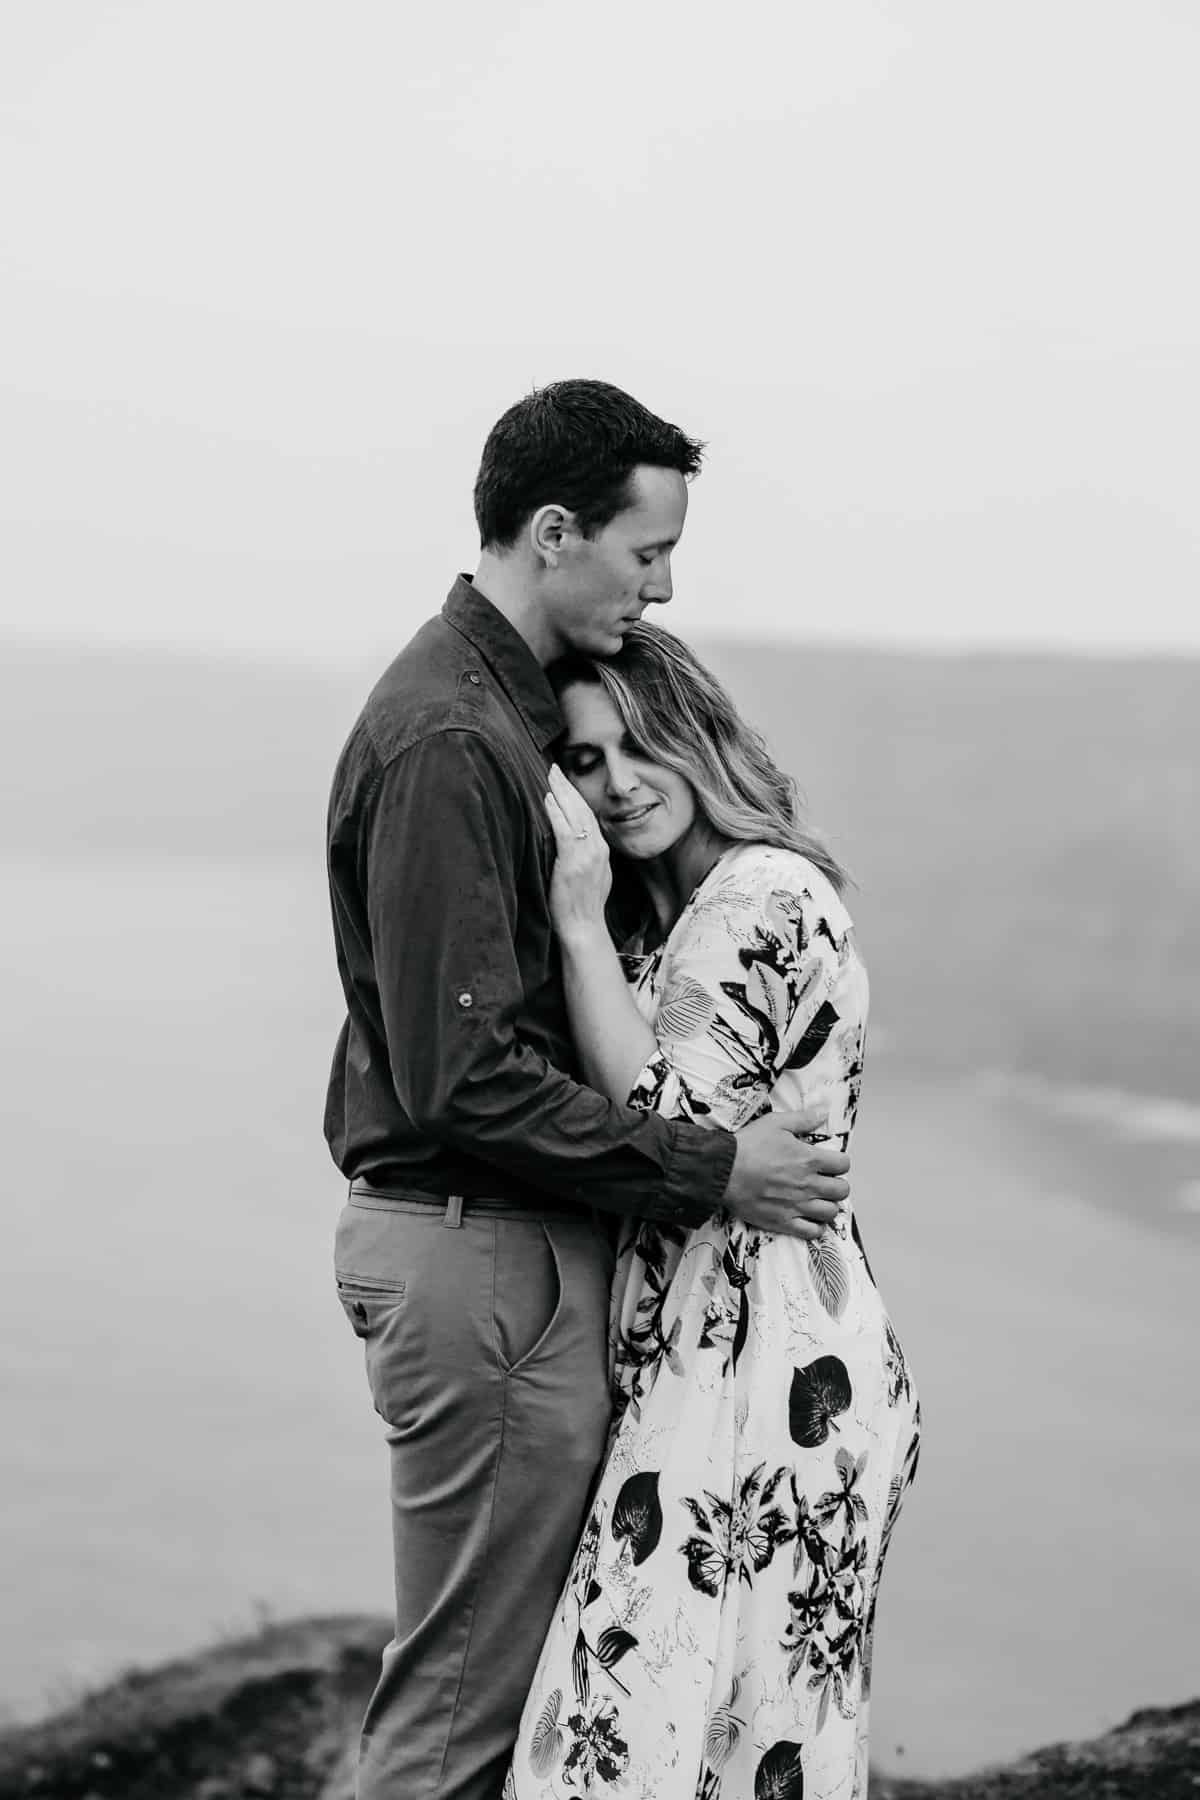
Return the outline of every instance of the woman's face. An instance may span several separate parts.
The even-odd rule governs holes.
[[[694,791],[685,778],[649,758],[631,741],[617,708],[602,686],[589,682],[575,682],[564,688],[559,700],[567,727],[564,747],[559,755],[560,766],[591,807],[610,846],[629,858],[643,860],[655,857],[677,844],[695,826],[698,816]]]

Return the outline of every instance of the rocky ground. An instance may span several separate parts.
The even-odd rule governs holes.
[[[131,1672],[62,1714],[0,1735],[0,1800],[352,1800],[353,1742],[389,1628],[384,1620],[354,1616],[306,1620],[278,1625],[152,1670]],[[1137,1711],[1122,1727],[1091,1741],[1053,1746],[1011,1765],[937,1783],[872,1774],[872,1800],[1200,1800],[1200,1700],[1180,1707]]]

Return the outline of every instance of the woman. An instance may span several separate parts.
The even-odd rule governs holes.
[[[874,1602],[887,1541],[917,1460],[919,1412],[908,1367],[882,1304],[847,1203],[836,1224],[814,1241],[758,1235],[721,1214],[696,1231],[633,1223],[622,1242],[613,1296],[615,1428],[583,1537],[535,1676],[505,1790],[508,1800],[615,1793],[643,1800],[852,1800],[867,1793],[866,1721]],[[618,1101],[737,1129],[766,1110],[828,1101],[830,1133],[849,1144],[862,1071],[868,989],[834,859],[799,822],[795,791],[705,668],[672,634],[641,623],[610,662],[560,664],[557,681],[568,733],[546,802],[558,849],[551,897],[573,1027],[587,1080]]]

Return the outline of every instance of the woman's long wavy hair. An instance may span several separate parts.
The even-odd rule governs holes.
[[[548,674],[557,693],[577,681],[600,685],[610,697],[628,733],[641,752],[686,779],[694,791],[698,811],[717,836],[729,842],[761,842],[800,853],[822,871],[840,894],[849,878],[820,837],[804,823],[802,802],[795,780],[777,767],[762,737],[740,715],[727,692],[683,641],[664,629],[641,621],[627,632],[620,653],[602,660],[572,654],[553,665]],[[614,857],[614,890],[610,918],[617,936],[644,910],[644,890],[630,891],[635,865]]]

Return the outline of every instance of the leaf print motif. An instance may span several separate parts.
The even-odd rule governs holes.
[[[768,1018],[777,1033],[783,1034],[791,1007],[791,994],[787,983],[778,971],[763,961],[757,961],[749,972],[746,987],[747,998]]]
[[[737,1703],[740,1687],[739,1679],[735,1677],[731,1685],[729,1700],[716,1708],[707,1725],[704,1742],[704,1755],[707,1762],[714,1770],[719,1771],[729,1759],[738,1743],[745,1721],[735,1715],[733,1709]]]
[[[824,1308],[833,1318],[840,1318],[845,1310],[849,1295],[849,1281],[845,1263],[831,1238],[825,1237],[808,1241],[807,1248],[813,1285]]]
[[[801,1758],[801,1745],[782,1739],[765,1753],[760,1761],[755,1775],[754,1800],[803,1800],[804,1786]]]
[[[629,1650],[637,1645],[638,1640],[633,1634],[619,1626],[611,1626],[604,1630],[597,1641],[596,1650],[597,1658],[605,1669],[611,1670]]]
[[[699,1035],[711,1023],[716,1011],[715,1001],[702,985],[690,977],[682,976],[671,988],[657,1015],[656,1032],[660,1039],[686,1040]]]
[[[808,934],[803,903],[798,893],[788,889],[775,889],[770,894],[766,908],[768,920],[773,912],[779,921],[781,938],[794,940],[794,952],[798,958],[803,958],[808,946]],[[805,889],[806,897],[812,900]]]
[[[833,1678],[831,1673],[813,1674],[809,1682],[810,1689],[822,1689],[816,1720],[816,1728],[818,1732],[822,1730],[827,1720]]]
[[[738,1314],[731,1347],[731,1358],[732,1368],[736,1372],[739,1358],[747,1340],[750,1320],[750,1311],[748,1298],[744,1286],[738,1292]]]
[[[827,1041],[840,1016],[829,1002],[825,1000],[819,1008],[802,1036],[791,1052],[784,1066],[790,1070],[802,1069],[812,1063]]]
[[[852,1398],[852,1390],[848,1371],[844,1362],[834,1354],[816,1358],[802,1369],[794,1369],[789,1400],[789,1428],[792,1440],[803,1448],[815,1448],[826,1442],[831,1428],[837,1430],[834,1420],[849,1408]]]
[[[747,1339],[750,1321],[750,1307],[747,1291],[751,1278],[751,1270],[747,1265],[758,1252],[759,1240],[734,1232],[730,1236],[723,1255],[721,1267],[731,1289],[736,1296],[737,1314],[731,1348],[731,1366],[736,1373],[739,1358]]]
[[[559,1719],[563,1697],[561,1689],[556,1688],[548,1698],[540,1713],[532,1734],[529,1755],[530,1768],[538,1778],[545,1780],[552,1774],[562,1756],[565,1742]]]
[[[588,1666],[588,1646],[581,1628],[577,1634],[571,1661],[573,1681],[580,1706],[586,1705],[590,1694],[590,1680]]]
[[[652,1554],[660,1541],[663,1525],[663,1515],[658,1493],[659,1474],[655,1471],[643,1471],[629,1477],[623,1485],[613,1510],[610,1528],[614,1539],[629,1542],[633,1564],[638,1567]]]

